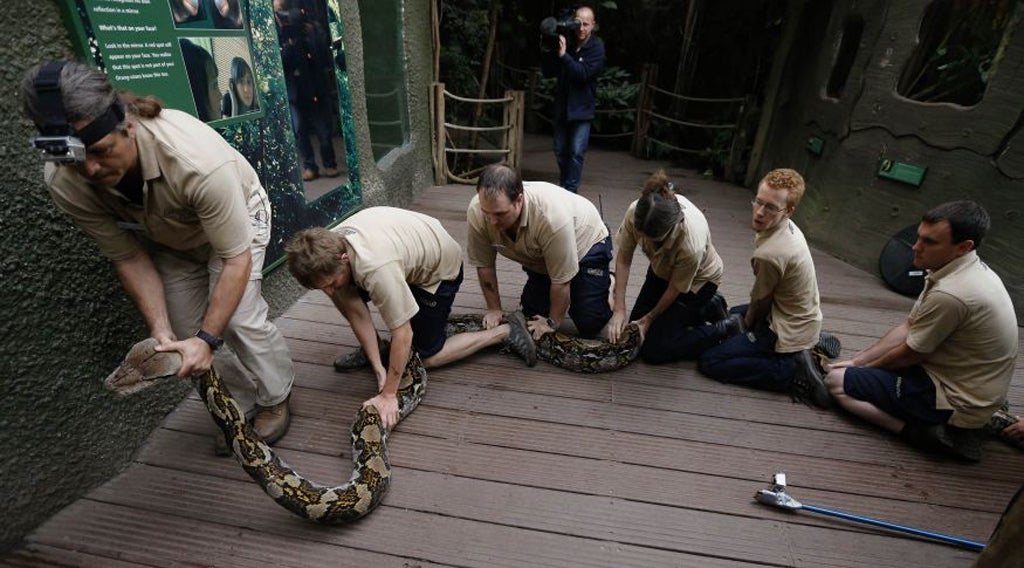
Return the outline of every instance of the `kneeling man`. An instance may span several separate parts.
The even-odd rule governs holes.
[[[463,280],[461,247],[444,229],[438,220],[423,214],[391,207],[372,207],[354,214],[332,230],[317,228],[300,231],[286,246],[288,269],[303,286],[324,291],[348,321],[377,378],[379,394],[367,402],[376,406],[389,430],[398,420],[399,412],[397,394],[400,378],[414,348],[429,369],[463,358],[485,347],[505,342],[531,365],[536,363],[536,350],[522,316],[508,318],[509,322],[484,331],[459,334],[446,339],[445,327],[456,294]],[[383,364],[376,333],[367,304],[369,300],[375,304],[392,336],[387,368]]]

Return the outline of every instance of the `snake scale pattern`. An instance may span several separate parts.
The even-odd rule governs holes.
[[[215,422],[230,443],[235,458],[256,483],[281,506],[299,516],[323,524],[342,524],[364,517],[380,502],[390,485],[391,471],[387,443],[388,435],[376,408],[371,405],[361,407],[351,427],[353,470],[347,482],[333,487],[321,485],[302,476],[280,458],[254,431],[242,410],[216,372],[211,370],[192,377],[193,384]],[[618,343],[590,343],[555,332],[544,335],[537,343],[539,358],[560,367],[583,373],[608,372],[622,367],[636,358],[642,341],[639,328],[631,324]],[[180,366],[180,356],[174,352],[160,353],[155,351],[156,340],[149,338],[134,345],[120,366],[104,380],[104,386],[119,395],[126,396],[150,386],[163,379],[174,378]],[[420,357],[413,352],[401,378],[398,391],[400,415],[403,419],[416,408],[422,399],[427,384],[427,374]],[[449,319],[448,335],[482,329],[482,317],[478,315],[456,315]]]
[[[570,371],[589,374],[609,372],[620,369],[635,360],[639,353],[642,342],[642,335],[637,324],[631,323],[625,327],[618,342],[612,343],[583,340],[558,332],[549,332],[536,341],[538,359]],[[482,315],[476,314],[453,314],[449,316],[446,332],[449,336],[458,333],[483,330]]]

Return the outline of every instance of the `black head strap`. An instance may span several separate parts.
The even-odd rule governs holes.
[[[104,137],[115,129],[123,122],[125,115],[124,105],[116,95],[113,101],[104,114],[95,118],[81,130],[77,131],[77,136],[87,148]]]
[[[46,63],[37,75],[35,86],[45,121],[40,133],[45,136],[77,136],[86,148],[106,136],[124,121],[125,114],[124,106],[117,95],[104,113],[94,119],[83,129],[76,131],[68,123],[60,83],[61,71],[67,63],[63,61]]]

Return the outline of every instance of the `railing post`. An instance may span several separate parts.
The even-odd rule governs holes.
[[[726,165],[725,178],[730,181],[734,182],[738,181],[737,165],[741,159],[746,143],[746,123],[750,108],[753,103],[753,97],[748,94],[740,104],[731,142],[730,149]]]
[[[507,161],[516,171],[520,170],[522,158],[522,146],[524,122],[525,100],[525,93],[520,90],[508,90],[505,95],[513,100],[507,103],[506,122],[510,127],[505,138],[505,148],[509,150]]]
[[[431,105],[434,139],[433,146],[434,180],[435,185],[441,185],[447,183],[447,166],[445,154],[445,142],[446,138],[445,127],[445,105],[444,94],[445,88],[444,83],[433,83],[431,91]]]
[[[658,66],[655,64],[643,64],[640,81],[640,90],[637,99],[634,133],[631,149],[632,155],[639,158],[646,158],[646,148],[649,123],[649,117],[648,113],[652,105],[651,101],[652,97],[649,87],[657,84]]]

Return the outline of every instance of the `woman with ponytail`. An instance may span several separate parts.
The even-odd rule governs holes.
[[[616,235],[614,302],[613,316],[609,324],[609,339],[615,341],[628,322],[637,321],[644,332],[645,341],[640,356],[649,363],[663,363],[683,359],[694,359],[705,349],[717,343],[720,338],[713,328],[702,324],[721,320],[726,317],[725,301],[717,292],[723,271],[723,262],[712,244],[709,226],[702,212],[692,202],[674,192],[674,185],[663,171],[659,170],[648,179],[642,188],[640,198],[630,205]],[[638,245],[650,262],[643,285],[628,319],[626,317],[625,294],[634,252]]]

